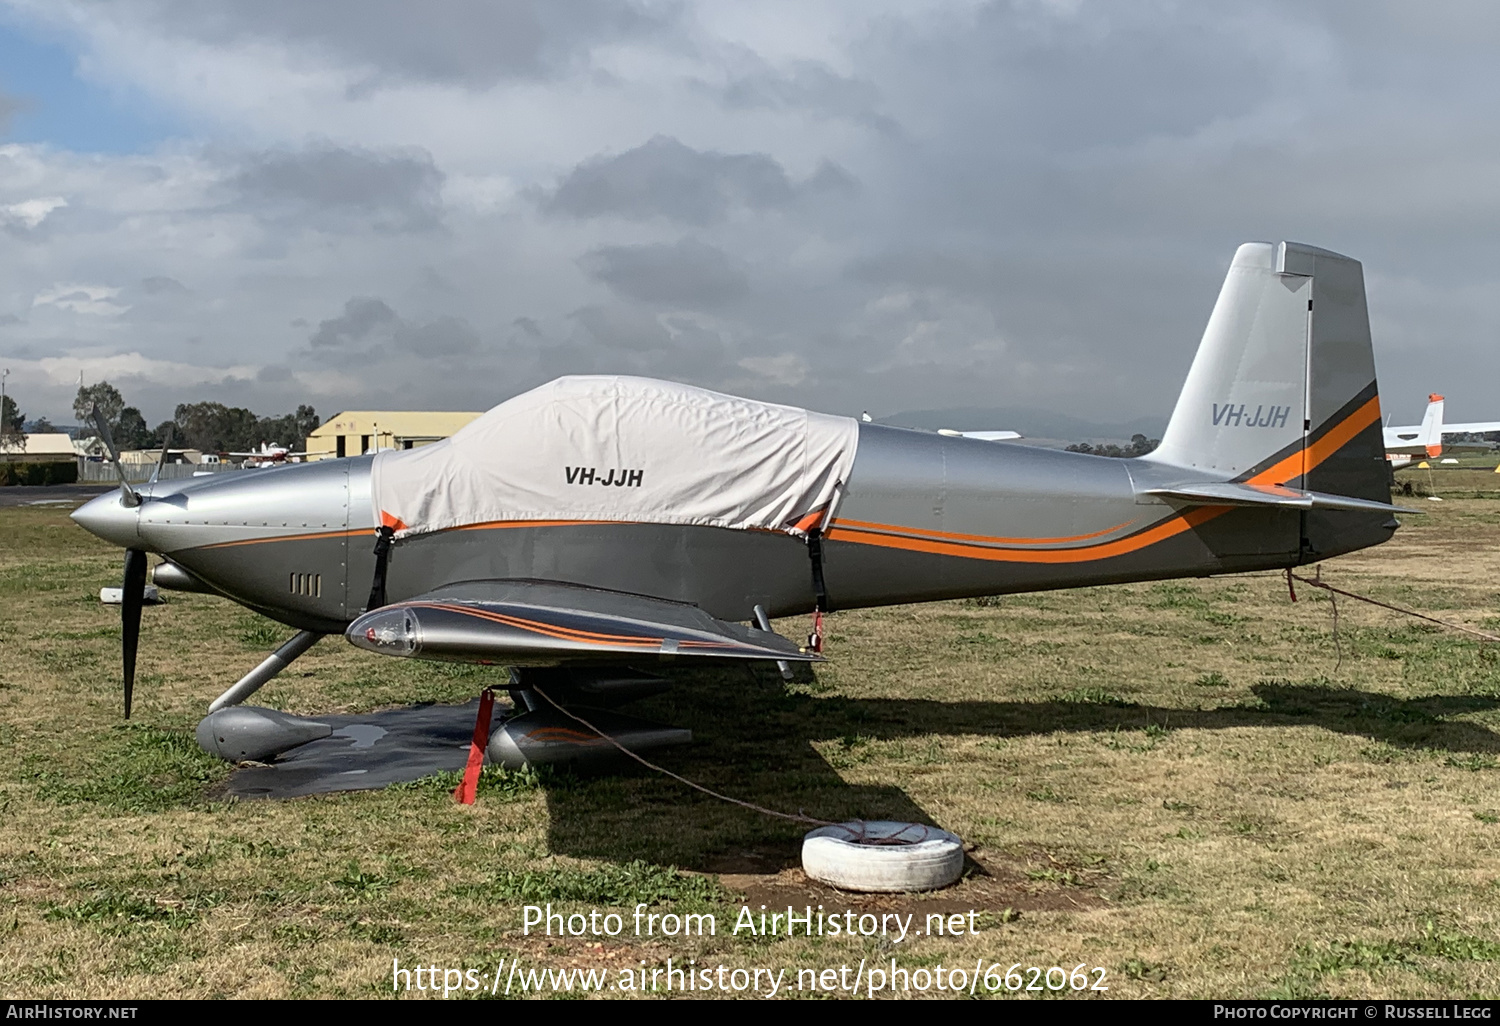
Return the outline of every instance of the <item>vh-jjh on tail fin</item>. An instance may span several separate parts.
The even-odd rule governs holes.
[[[1345,256],[1295,243],[1247,243],[1238,249],[1159,449],[1145,458],[1161,471],[1180,470],[1178,479],[1142,491],[1184,504],[1282,507],[1302,510],[1302,549],[1309,559],[1370,545],[1372,536],[1389,533],[1390,494],[1375,369],[1361,264]]]

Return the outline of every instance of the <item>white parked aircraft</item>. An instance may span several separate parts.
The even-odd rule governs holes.
[[[1006,430],[972,431],[965,432],[947,428],[939,428],[936,433],[949,437],[962,437],[987,441],[1004,441],[1020,439],[1025,437],[1018,432]],[[866,410],[861,415],[861,422],[869,423],[874,420]]]
[[[972,431],[964,432],[945,428],[938,431],[940,435],[952,437],[962,437],[987,441],[996,441],[1015,440],[1023,437],[1019,432],[1006,430]]]
[[[1384,429],[1384,441],[1387,457],[1393,467],[1406,466],[1415,456],[1439,457],[1444,449],[1443,436],[1475,433],[1500,432],[1500,421],[1447,424],[1443,423],[1444,395],[1429,394],[1429,401],[1422,423],[1416,426],[1388,427]]]
[[[290,462],[300,462],[308,453],[293,451],[285,447],[262,442],[258,450],[247,452],[232,452],[224,454],[231,458],[243,459],[246,468],[277,466]]]

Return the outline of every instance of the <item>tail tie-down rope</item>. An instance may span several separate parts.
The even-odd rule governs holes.
[[[1342,664],[1342,650],[1338,633],[1339,619],[1336,596],[1342,596],[1435,624],[1450,629],[1474,635],[1486,641],[1500,642],[1500,635],[1464,625],[1443,620],[1409,609],[1375,599],[1333,586],[1321,580],[1321,565],[1319,565],[1316,577],[1310,578],[1294,573],[1288,568],[1285,572],[1291,602],[1297,602],[1294,581],[1329,592],[1333,619],[1333,635],[1338,657],[1335,667],[1335,673]]]

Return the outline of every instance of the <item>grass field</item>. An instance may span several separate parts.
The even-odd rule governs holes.
[[[1459,634],[1341,600],[1338,657],[1326,597],[1303,587],[1294,606],[1279,575],[1261,575],[840,613],[831,619],[828,664],[790,686],[772,672],[676,673],[677,688],[630,711],[694,729],[696,744],[661,757],[676,772],[755,802],[817,816],[918,819],[955,831],[972,846],[966,879],[940,895],[864,899],[809,884],[797,868],[801,828],[718,803],[645,771],[606,777],[489,773],[473,808],[454,805],[446,778],[391,789],[274,803],[222,799],[228,766],[199,751],[191,735],[209,700],[291,632],[215,597],[175,594],[145,613],[135,719],[120,720],[118,610],[99,605],[98,587],[118,583],[120,555],[73,526],[61,509],[0,509],[0,994],[10,997],[373,996],[390,993],[392,961],[490,970],[500,957],[541,965],[659,966],[667,959],[798,970],[897,957],[904,965],[1105,966],[1110,997],[1500,996],[1500,650]],[[1500,631],[1500,501],[1441,493],[1386,546],[1325,565],[1331,583],[1471,625]],[[297,713],[362,710],[421,700],[467,701],[497,671],[378,659],[334,639],[324,641],[256,700]],[[905,940],[726,937],[740,903],[882,911],[984,911],[978,936]],[[719,912],[719,937],[550,940],[520,933],[522,903],[550,901],[564,910],[608,908]]]

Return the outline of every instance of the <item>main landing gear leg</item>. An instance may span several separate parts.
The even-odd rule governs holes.
[[[773,633],[769,618],[765,609],[762,605],[756,604],[753,609],[755,620],[760,630],[767,633]],[[794,678],[794,672],[788,660],[777,660],[776,664],[784,681],[791,682]]]

